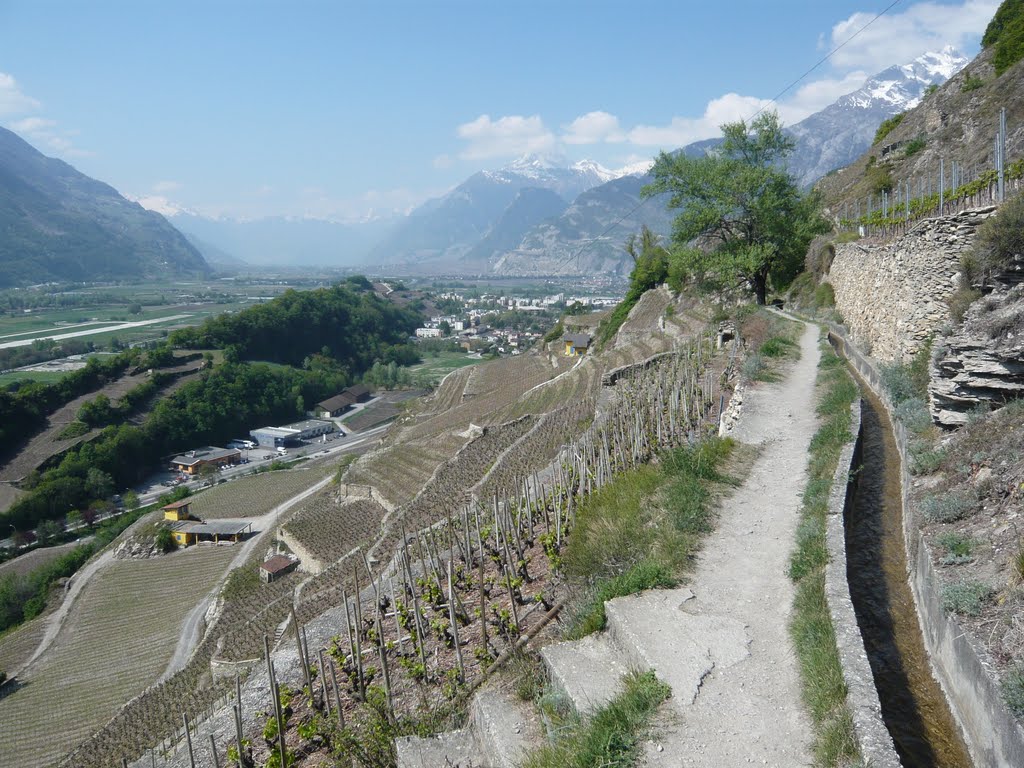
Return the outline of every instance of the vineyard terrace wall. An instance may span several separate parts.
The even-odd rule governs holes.
[[[946,300],[958,289],[961,257],[972,247],[977,227],[996,211],[995,206],[968,210],[954,215],[924,220],[907,233],[889,242],[866,241],[838,244],[827,278],[835,293],[836,308],[857,344],[881,361],[908,362],[928,339],[951,318]]]

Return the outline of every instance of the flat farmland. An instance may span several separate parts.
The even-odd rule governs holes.
[[[328,467],[317,469],[301,469],[266,472],[219,485],[191,497],[191,510],[193,515],[202,519],[251,518],[265,515],[284,502],[315,484],[331,473]]]
[[[123,703],[160,678],[174,652],[180,628],[189,610],[219,581],[237,550],[232,546],[193,548],[162,557],[145,560],[115,561],[99,571],[84,588],[53,645],[20,682],[24,685],[0,700],[0,754],[5,765],[29,766],[51,764],[109,719]]]

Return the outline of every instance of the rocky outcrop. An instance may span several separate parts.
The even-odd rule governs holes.
[[[929,399],[933,420],[944,427],[954,427],[965,424],[972,409],[997,407],[1010,400],[1024,396],[1024,283],[1011,289],[999,289],[973,304],[967,313],[963,324],[938,347],[933,358],[929,388]]]
[[[841,314],[855,341],[879,360],[908,362],[927,339],[951,319],[946,301],[957,289],[962,255],[972,247],[976,227],[995,212],[994,206],[969,210],[950,216],[922,221],[906,234],[890,242],[860,242],[839,244],[827,277],[835,291],[837,311]]]

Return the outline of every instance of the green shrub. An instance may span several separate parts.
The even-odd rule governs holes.
[[[1024,253],[1024,195],[1018,195],[1002,205],[995,216],[986,219],[978,229],[977,234],[972,251],[972,255],[976,261],[978,270],[983,278],[1007,268],[1012,262],[1015,256]]]
[[[983,296],[977,289],[961,287],[948,298],[946,300],[951,315],[956,322],[962,322],[970,305]]]
[[[883,386],[894,406],[897,406],[906,400],[922,395],[917,389],[908,366],[898,363],[882,363],[880,367],[880,375]]]
[[[990,586],[975,580],[962,580],[945,586],[942,590],[942,600],[943,608],[949,612],[978,617],[984,604],[990,600],[994,594],[994,590]]]
[[[975,505],[976,500],[966,492],[958,490],[927,496],[921,502],[920,508],[926,519],[932,523],[949,523],[965,518]]]
[[[910,157],[922,151],[926,147],[927,143],[925,139],[920,136],[909,141],[904,147],[905,156]]]
[[[911,462],[910,470],[913,475],[925,475],[935,473],[946,460],[946,454],[944,448],[934,446],[930,440],[924,440],[912,439],[909,444],[908,451]]]
[[[895,410],[896,419],[904,424],[909,431],[919,435],[927,433],[932,426],[931,416],[925,401],[918,397],[911,397],[900,403]]]
[[[741,367],[741,371],[744,378],[749,381],[757,380],[763,373],[765,366],[762,357],[757,353],[751,353],[745,358]]]
[[[827,282],[823,282],[815,289],[814,298],[814,305],[817,309],[835,307],[835,294],[833,286]]]
[[[161,528],[157,533],[155,537],[155,545],[158,550],[165,554],[177,549],[177,543],[171,531],[167,528]]]
[[[965,76],[961,89],[961,91],[965,93],[980,89],[984,84],[984,80],[977,76],[969,74]]]
[[[871,193],[877,195],[883,192],[892,192],[895,183],[888,168],[880,165],[876,165],[869,168],[865,174],[865,180]]]
[[[975,541],[969,537],[962,534],[954,530],[947,530],[936,540],[937,544],[945,550],[947,556],[958,557],[968,557],[974,549]]]
[[[883,120],[876,131],[872,144],[875,145],[884,140],[888,135],[893,130],[901,123],[906,116],[906,112],[902,112],[884,120]]]

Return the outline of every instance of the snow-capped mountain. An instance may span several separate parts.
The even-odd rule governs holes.
[[[831,105],[788,128],[798,143],[787,164],[790,171],[802,185],[809,186],[830,171],[847,165],[862,154],[871,144],[879,124],[885,119],[918,105],[930,85],[941,85],[970,61],[948,45],[940,51],[927,53],[907,64],[892,66],[873,76],[859,89],[842,97]]]
[[[569,165],[554,158],[528,154],[499,169],[478,172],[444,196],[427,202],[415,210],[382,242],[372,250],[370,262],[385,264],[428,261],[447,264],[461,259],[490,232],[523,190],[530,188],[553,191],[559,198],[548,197],[554,204],[546,215],[534,205],[529,214],[534,222],[550,216],[558,216],[566,206],[584,192],[616,178],[616,173],[588,159]]]

